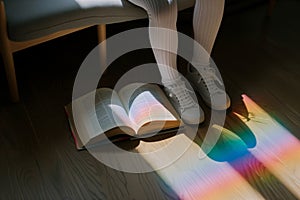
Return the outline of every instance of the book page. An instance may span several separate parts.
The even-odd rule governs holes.
[[[90,140],[98,135],[117,127],[131,126],[131,123],[127,114],[117,94],[112,89],[108,88],[101,88],[96,91],[94,100],[92,93],[86,95],[78,99],[73,101],[72,106],[73,109],[77,109],[77,121],[76,128],[79,129],[78,132],[79,135],[82,140],[83,144],[85,144]]]
[[[128,85],[123,88],[119,91],[119,95],[122,102],[129,115],[129,119],[136,124],[136,131],[145,124],[150,122],[159,121],[176,121],[179,119],[174,109],[163,92],[158,86],[153,84],[134,83],[129,85]]]
[[[114,91],[109,88],[102,88],[97,90],[95,97],[95,105],[96,115],[99,123],[104,131],[107,131],[115,127],[129,126],[130,128],[131,124],[128,115],[126,111],[123,107],[123,105],[119,98],[118,94]]]

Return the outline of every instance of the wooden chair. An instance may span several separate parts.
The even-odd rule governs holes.
[[[146,11],[124,0],[50,0],[28,1],[24,0],[0,0],[0,51],[2,56],[10,93],[11,100],[15,102],[19,101],[19,96],[14,64],[13,53],[30,47],[86,28],[95,25],[97,26],[99,43],[106,39],[106,24],[110,24],[115,23],[139,19],[147,17]],[[194,0],[178,0],[178,7],[180,11],[194,5]],[[101,53],[102,58],[106,56],[104,48]]]

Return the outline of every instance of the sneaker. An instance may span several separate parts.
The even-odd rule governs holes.
[[[215,110],[225,110],[230,107],[231,102],[229,97],[225,90],[221,87],[223,85],[219,78],[217,76],[214,68],[210,67],[211,66],[205,67],[201,67],[201,76],[197,70],[193,69],[191,64],[189,64],[188,67],[186,77],[191,83],[196,91],[200,94],[204,102],[210,107]]]
[[[186,123],[189,124],[198,124],[204,121],[204,113],[200,106],[195,102],[190,93],[192,91],[188,90],[188,89],[183,81],[179,79],[179,80],[174,82],[170,84],[166,84],[165,87],[165,92],[176,110],[180,115],[182,120]]]

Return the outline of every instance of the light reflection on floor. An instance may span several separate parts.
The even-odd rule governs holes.
[[[255,135],[257,142],[256,148],[249,149],[250,152],[272,172],[287,188],[291,190],[296,197],[300,198],[300,144],[299,140],[295,137],[285,128],[277,122],[260,107],[252,100],[248,96],[242,95],[244,102],[249,113],[248,119],[244,117],[236,113],[235,113],[249,128]]]
[[[194,142],[183,156],[171,165],[157,172],[162,179],[174,190],[181,199],[264,199],[265,196],[256,191],[240,172],[237,170],[239,163],[232,164],[234,158],[228,162],[218,162],[211,155],[199,160],[199,152],[203,154],[201,148]],[[249,128],[255,136],[257,142],[255,147],[249,148],[234,136],[234,130],[226,130],[223,132],[227,138],[233,138],[233,144],[239,153],[231,155],[240,156],[236,158],[236,162],[244,160],[243,157],[251,156],[266,167],[295,197],[300,198],[300,142],[286,129],[277,122],[252,100],[247,95],[242,95],[244,103],[250,116],[244,117],[237,113],[235,113]],[[146,153],[144,158],[148,161],[150,165],[155,165],[155,162],[159,162],[159,158],[147,157]],[[142,142],[138,148],[138,152],[145,152],[148,144]],[[189,138],[184,135],[178,135],[175,137],[181,137],[182,142],[189,142]],[[225,152],[217,151],[214,153],[226,155],[231,148],[227,148]]]

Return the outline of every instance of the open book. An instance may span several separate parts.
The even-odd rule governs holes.
[[[121,88],[118,92],[108,88],[101,88],[92,93],[83,96],[75,100],[65,107],[69,119],[70,125],[75,141],[77,149],[81,149],[90,145],[103,142],[103,141],[108,139],[114,141],[147,137],[158,134],[161,134],[173,131],[182,126],[182,121],[160,87],[154,84],[149,84],[133,83]]]

